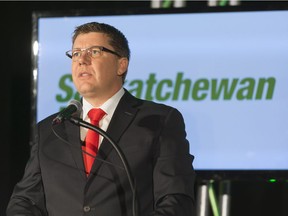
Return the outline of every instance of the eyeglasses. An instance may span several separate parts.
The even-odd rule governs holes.
[[[102,46],[92,46],[92,47],[81,49],[76,49],[67,51],[65,54],[74,61],[78,61],[80,58],[83,52],[87,52],[88,55],[92,58],[96,58],[102,56],[103,52],[108,52],[115,55],[119,57],[121,57],[121,55],[116,52]]]

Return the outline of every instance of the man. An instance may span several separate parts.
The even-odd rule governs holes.
[[[78,26],[74,32],[72,50],[66,53],[72,60],[72,76],[74,84],[82,97],[83,111],[80,117],[89,122],[91,121],[88,116],[92,108],[102,108],[103,116],[99,123],[99,127],[106,131],[123,152],[129,164],[136,186],[138,205],[138,216],[193,216],[195,211],[194,190],[195,175],[192,165],[193,157],[189,153],[189,144],[186,138],[185,126],[181,114],[174,108],[135,98],[122,87],[124,82],[128,67],[130,53],[127,39],[120,31],[109,25],[94,22]],[[31,155],[26,167],[23,179],[16,185],[7,209],[7,216],[34,216],[38,215],[65,216],[97,215],[102,216],[123,216],[132,215],[132,205],[133,195],[119,156],[106,139],[100,138],[100,142],[94,153],[89,150],[87,138],[90,132],[67,121],[51,127],[55,114],[37,124],[37,142],[31,145]],[[91,163],[92,168],[88,168],[88,159],[97,154],[95,161]]]

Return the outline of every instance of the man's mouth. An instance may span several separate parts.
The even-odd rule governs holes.
[[[91,76],[91,73],[85,72],[80,72],[79,75],[79,77],[82,77]]]

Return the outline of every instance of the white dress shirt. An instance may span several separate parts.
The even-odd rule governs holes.
[[[82,119],[90,123],[90,120],[87,114],[92,108],[100,108],[106,113],[99,123],[99,127],[103,130],[106,131],[108,127],[115,110],[121,98],[124,94],[125,92],[123,88],[122,88],[103,104],[99,107],[94,107],[83,98],[83,102]],[[80,127],[80,132],[81,140],[84,141],[87,133],[88,129],[83,127]],[[99,146],[100,147],[103,138],[102,136],[98,136],[100,137]]]

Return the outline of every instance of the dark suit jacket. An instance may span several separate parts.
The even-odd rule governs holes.
[[[84,171],[79,128],[68,121],[53,127],[58,136],[52,130],[51,124],[54,114],[39,123],[37,129],[37,141],[31,147],[31,155],[26,167],[25,173],[22,180],[16,185],[7,210],[7,216],[47,215],[52,216],[79,216],[83,215],[116,216],[131,216],[132,194],[121,160],[110,144],[104,139],[92,168],[92,174],[87,178]],[[157,215],[194,216],[194,183],[195,175],[192,165],[193,157],[189,153],[189,144],[186,138],[184,122],[182,116],[176,109],[163,105],[137,99],[126,91],[116,109],[109,126],[107,132],[122,150],[128,162],[135,180],[138,198],[139,216]]]

